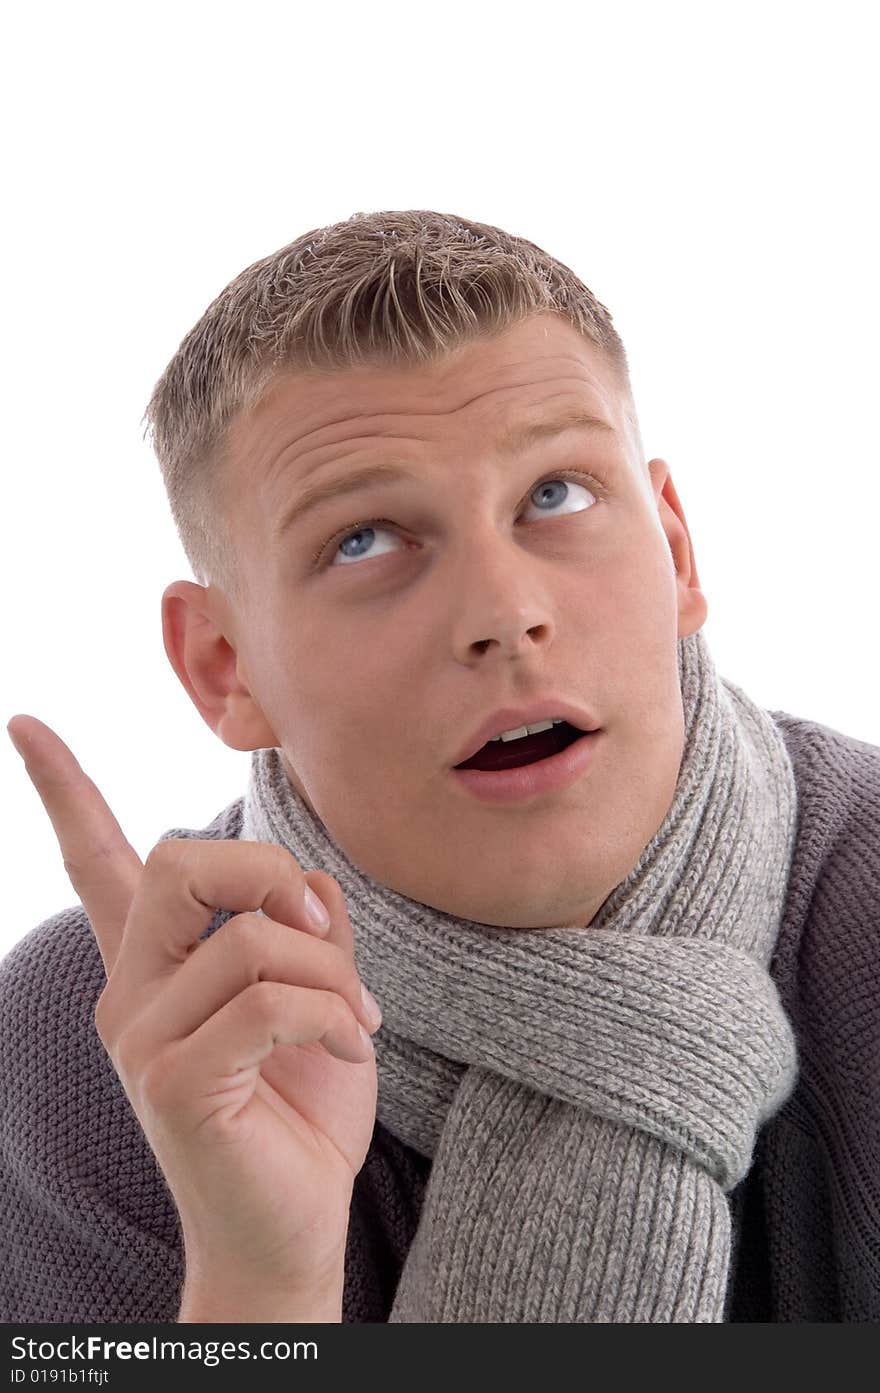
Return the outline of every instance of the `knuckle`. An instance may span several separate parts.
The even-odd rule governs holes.
[[[129,1028],[122,1031],[114,1042],[112,1050],[112,1058],[117,1071],[122,1079],[129,1079],[135,1076],[139,1067],[139,1051],[138,1040],[133,1029]]]
[[[327,991],[325,995],[325,1007],[327,1028],[339,1031],[349,1030],[352,1026],[353,1014],[347,1002],[337,992]]]
[[[75,856],[69,853],[63,859],[63,867],[70,879],[75,885],[80,877],[84,877],[131,845],[121,832],[117,834],[109,834]]]
[[[245,1008],[250,1019],[259,1025],[271,1025],[276,1022],[286,997],[283,985],[273,981],[263,980],[249,986],[243,994],[246,999]]]
[[[356,969],[347,955],[337,945],[319,942],[313,951],[320,951],[323,960],[322,969],[322,976],[328,990],[340,999],[358,1000],[360,996],[360,980]]]
[[[168,1053],[160,1052],[144,1068],[141,1073],[139,1091],[142,1097],[153,1107],[159,1109],[174,1098],[176,1089],[179,1085],[179,1065]]]
[[[277,843],[261,843],[270,856],[275,862],[280,872],[286,874],[293,874],[298,877],[304,875],[298,861],[291,851]]]
[[[282,884],[286,883],[292,886],[300,895],[304,894],[307,884],[304,869],[296,857],[287,848],[274,844],[272,850],[277,853],[277,875]]]
[[[261,946],[265,947],[266,931],[266,920],[252,911],[246,911],[236,915],[228,921],[224,927],[223,937],[245,961],[251,960]]]
[[[176,838],[170,838],[155,844],[148,854],[144,864],[144,870],[166,872],[170,869],[174,869],[182,865],[188,851],[188,844],[186,839]]]
[[[300,895],[304,895],[307,885],[305,870],[292,852],[276,843],[271,845],[266,844],[266,849],[272,853],[276,868],[274,872],[281,883],[286,883],[292,886]]]

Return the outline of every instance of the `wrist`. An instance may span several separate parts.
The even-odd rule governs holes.
[[[344,1259],[332,1273],[309,1284],[290,1287],[279,1284],[262,1285],[256,1280],[246,1284],[229,1280],[225,1275],[213,1276],[198,1264],[188,1260],[177,1323],[341,1323],[344,1280]]]

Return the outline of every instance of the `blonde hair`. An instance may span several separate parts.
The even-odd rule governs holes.
[[[245,269],[217,296],[182,342],[155,386],[144,417],[161,470],[178,536],[199,584],[216,584],[234,599],[244,588],[234,554],[226,506],[229,481],[228,429],[237,412],[255,405],[280,372],[295,369],[339,370],[367,364],[398,366],[428,364],[456,347],[503,331],[534,313],[556,313],[606,354],[630,403],[632,398],[625,350],[607,310],[569,268],[529,241],[489,225],[429,210],[358,213],[342,222],[314,230]]]

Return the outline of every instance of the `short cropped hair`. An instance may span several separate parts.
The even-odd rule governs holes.
[[[221,292],[182,341],[155,387],[144,415],[183,549],[200,585],[215,584],[236,600],[244,588],[229,529],[229,427],[240,410],[254,407],[279,374],[300,368],[334,371],[365,365],[398,366],[427,364],[480,337],[497,335],[535,313],[555,313],[603,351],[630,401],[632,396],[626,354],[608,311],[570,269],[531,242],[490,225],[430,210],[358,213],[344,221],[313,230],[245,269]]]

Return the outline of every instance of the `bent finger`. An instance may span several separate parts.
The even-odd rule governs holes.
[[[342,999],[334,993],[261,981],[249,987],[205,1022],[163,1061],[146,1087],[153,1095],[152,1102],[174,1113],[192,1114],[193,1108],[209,1099],[215,1112],[223,1105],[224,1091],[217,1083],[225,1084],[230,1097],[242,1086],[241,1074],[256,1068],[281,1045],[322,1044],[332,1055],[347,1062],[364,1063],[373,1057],[373,1042]]]

